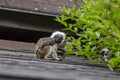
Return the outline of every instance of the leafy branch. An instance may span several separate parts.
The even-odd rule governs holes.
[[[66,49],[69,51],[66,53],[70,54],[74,54],[87,57],[89,59],[94,61],[95,62],[99,62],[100,60],[100,58],[104,61],[101,56],[100,52],[103,48],[107,48],[112,51],[112,55],[113,55],[111,59],[109,59],[107,64],[110,69],[113,70],[113,68],[117,68],[115,69],[120,70],[120,0],[82,0],[84,4],[85,5],[77,6],[73,6],[73,8],[68,8],[64,6],[63,7],[61,10],[64,14],[61,15],[61,17],[56,17],[56,19],[55,20],[65,26],[64,29],[65,30],[73,32],[79,38],[74,38],[74,36],[68,36],[69,41],[67,44]]]

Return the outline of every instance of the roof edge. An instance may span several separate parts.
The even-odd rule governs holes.
[[[26,13],[33,14],[46,16],[55,17],[57,16],[60,17],[60,15],[56,14],[47,13],[35,11],[22,9],[15,8],[11,8],[0,6],[0,10],[3,10],[16,12]]]

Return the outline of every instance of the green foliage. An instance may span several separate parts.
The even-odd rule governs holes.
[[[120,26],[120,0],[82,0],[84,4],[84,5],[78,7],[74,6],[72,7],[74,8],[68,8],[64,6],[63,7],[61,10],[66,14],[62,14],[61,17],[56,17],[56,19],[55,20],[59,22],[63,25],[65,26],[64,29],[65,30],[72,32],[77,36],[79,37],[77,38],[72,37],[74,36],[69,36],[68,39],[69,43],[68,41],[66,48],[68,50],[68,54],[74,54],[84,56],[91,60],[95,61],[93,62],[98,62],[101,57],[100,52],[101,49],[106,48],[107,48],[113,52],[111,53],[115,56],[108,61],[108,66],[111,70],[114,68],[118,68],[116,69],[120,70],[120,30],[119,32]]]

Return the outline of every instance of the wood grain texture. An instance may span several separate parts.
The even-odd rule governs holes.
[[[67,56],[65,60],[61,61],[57,61],[50,59],[51,60],[37,59],[34,58],[34,54],[29,52],[30,53],[15,51],[0,50],[0,80],[119,80],[120,76],[119,77],[120,73],[116,72],[112,72],[108,69],[103,66],[99,66],[105,64],[97,64],[97,66],[92,63],[92,62],[87,60],[83,58],[71,56]],[[89,65],[92,64],[94,65]],[[85,64],[87,65],[84,65]]]

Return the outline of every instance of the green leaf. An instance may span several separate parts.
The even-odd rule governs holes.
[[[100,38],[100,34],[98,31],[96,32],[95,33],[98,38]]]

